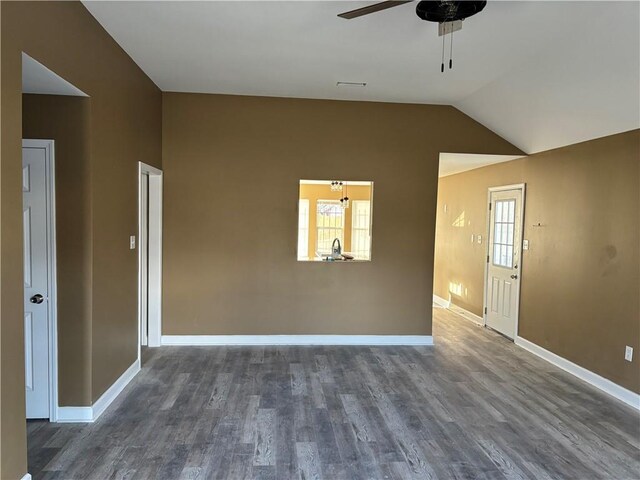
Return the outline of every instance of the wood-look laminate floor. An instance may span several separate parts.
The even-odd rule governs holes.
[[[442,309],[434,309],[435,347],[166,347],[145,351],[143,369],[108,411],[95,424],[79,425],[28,422],[29,470],[35,479],[318,479],[585,479],[640,479],[640,418],[637,412],[519,348],[502,337]]]

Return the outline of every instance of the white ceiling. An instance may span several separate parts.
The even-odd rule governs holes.
[[[521,158],[523,156],[495,155],[467,154],[449,153],[440,153],[439,158],[439,177],[443,177],[483,167],[488,165],[505,162]]]
[[[640,2],[530,2],[490,1],[483,12],[466,20],[462,31],[454,33],[454,69],[440,74],[442,41],[437,36],[437,24],[422,21],[414,14],[415,2],[350,21],[336,17],[338,13],[372,3],[327,1],[109,2],[84,1],[85,6],[163,91],[213,93],[454,105],[528,153],[532,153],[640,127]],[[366,82],[365,88],[336,88],[337,81]]]
[[[25,53],[22,53],[22,92],[32,94],[66,95],[69,96],[87,96],[85,93]]]

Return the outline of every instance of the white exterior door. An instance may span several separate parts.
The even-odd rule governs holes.
[[[516,337],[519,305],[521,245],[522,232],[523,188],[516,188],[508,190],[490,191],[490,210],[489,247],[485,306],[486,310],[486,325],[512,339]]]
[[[47,225],[47,186],[46,175],[47,149],[41,148],[23,147],[23,198],[24,258],[24,307],[26,410],[27,418],[49,418],[49,329],[48,308],[49,294],[48,290]]]

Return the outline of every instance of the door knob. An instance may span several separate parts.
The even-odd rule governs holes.
[[[43,303],[44,297],[40,294],[36,294],[30,298],[30,303],[35,304],[39,304]]]
[[[518,275],[517,274],[513,274],[509,277],[512,279],[517,279],[518,277]]]

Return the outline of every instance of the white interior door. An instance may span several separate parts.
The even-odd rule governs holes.
[[[522,229],[523,187],[514,189],[494,191],[490,191],[490,211],[489,246],[486,293],[486,325],[510,338],[514,339],[517,332],[520,282],[520,270]]]
[[[26,411],[27,418],[49,418],[49,332],[48,303],[49,299],[48,284],[47,233],[47,187],[46,172],[47,152],[45,148],[23,147],[23,216],[24,238],[24,305]]]

